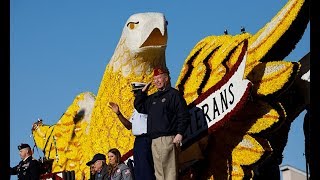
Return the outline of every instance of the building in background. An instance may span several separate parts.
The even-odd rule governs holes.
[[[307,180],[307,176],[306,172],[303,171],[293,167],[289,165],[282,165],[281,167],[280,165],[281,177],[282,175],[282,180]]]

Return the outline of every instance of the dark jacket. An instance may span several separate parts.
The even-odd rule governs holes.
[[[100,172],[96,172],[95,175],[95,180],[107,180],[109,179],[108,168],[109,168],[108,165],[104,164]]]
[[[190,122],[190,116],[188,108],[185,100],[180,92],[172,87],[168,86],[165,90],[157,92],[153,94],[148,96],[145,92],[140,91],[138,92],[134,101],[134,106],[138,112],[148,114],[147,127],[148,133],[150,137],[154,139],[161,136],[167,136],[179,134],[183,135],[187,127]]]
[[[30,156],[25,160],[20,161],[18,165],[14,167],[10,168],[10,175],[17,175],[18,179],[21,180],[39,180],[40,178],[40,163],[35,159],[31,156]]]

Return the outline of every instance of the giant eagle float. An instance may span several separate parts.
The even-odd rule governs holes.
[[[277,178],[278,166],[281,162],[291,124],[302,111],[306,110],[309,104],[309,87],[310,80],[307,76],[309,72],[309,60],[308,55],[300,60],[295,62],[283,60],[294,48],[301,38],[309,22],[309,1],[299,0],[289,0],[281,10],[263,27],[255,35],[244,31],[236,35],[213,35],[204,38],[197,43],[186,58],[175,86],[184,96],[188,104],[192,121],[186,133],[179,159],[181,177],[187,178],[191,173],[199,179],[258,179],[264,177]],[[51,172],[74,171],[76,179],[89,179],[89,168],[86,164],[96,152],[107,154],[108,150],[115,147],[119,149],[125,161],[132,157],[132,152],[134,137],[120,122],[117,117],[108,106],[108,102],[112,101],[118,103],[124,116],[129,117],[133,111],[133,105],[134,97],[131,91],[131,82],[152,82],[152,69],[157,66],[166,67],[167,23],[164,14],[156,12],[146,12],[131,15],[125,24],[119,41],[112,56],[105,69],[97,94],[85,91],[76,96],[74,100],[55,125],[47,125],[41,119],[33,124],[32,132],[36,146],[44,152],[45,158],[52,159]],[[157,91],[153,86],[148,93]]]

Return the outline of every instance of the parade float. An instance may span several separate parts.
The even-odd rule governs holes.
[[[309,77],[305,78],[309,71],[309,60],[308,55],[295,62],[285,60],[301,38],[309,22],[309,1],[297,0],[289,0],[283,8],[263,27],[257,33],[252,34],[243,30],[240,34],[234,35],[225,34],[205,37],[197,43],[186,58],[175,86],[184,96],[190,109],[191,123],[184,136],[179,159],[180,165],[181,179],[260,179],[268,177],[272,179],[278,177],[279,169],[291,124],[302,111],[307,110],[309,103]],[[42,150],[46,159],[50,160],[50,171],[44,172],[43,179],[50,174],[64,173],[66,178],[66,172],[73,172],[69,179],[89,179],[89,167],[85,164],[97,153],[107,154],[108,150],[115,147],[119,149],[125,162],[129,159],[133,159],[132,152],[134,137],[120,122],[117,117],[108,106],[108,102],[112,101],[118,103],[124,116],[129,117],[133,111],[133,103],[134,97],[131,91],[131,82],[152,82],[152,73],[153,67],[160,66],[166,67],[165,52],[168,38],[167,33],[167,23],[164,14],[155,12],[133,14],[126,22],[120,39],[112,57],[106,67],[97,94],[89,92],[84,92],[76,96],[74,100],[55,125],[47,125],[42,119],[33,124],[32,133],[37,147]],[[151,87],[149,93],[156,92],[155,88]]]

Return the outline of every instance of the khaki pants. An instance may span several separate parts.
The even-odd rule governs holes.
[[[177,168],[178,160],[178,151],[179,151],[175,144],[173,144],[173,142],[174,136],[163,136],[152,140],[152,153],[154,162],[155,174],[157,180],[177,180],[178,178],[178,166]]]

